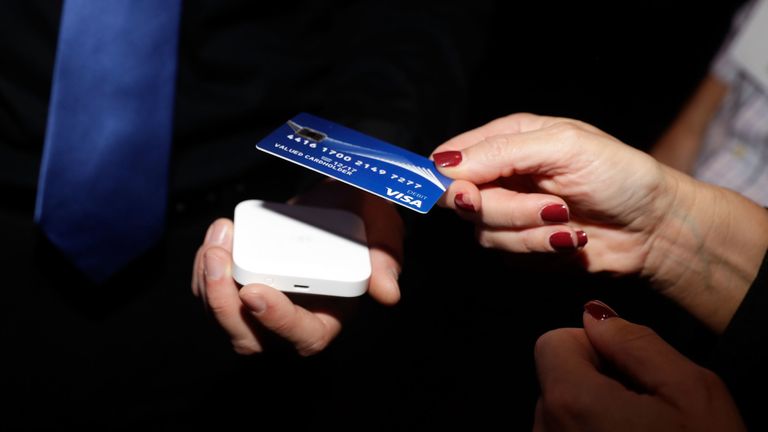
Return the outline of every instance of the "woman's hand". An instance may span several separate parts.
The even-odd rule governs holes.
[[[683,430],[746,431],[738,410],[725,385],[714,373],[695,364],[675,350],[650,329],[618,318],[612,310],[600,302],[593,301],[585,304],[584,329],[559,329],[548,332],[537,341],[535,352],[536,365],[541,391],[535,414],[533,431],[678,431]]]
[[[586,268],[593,272],[604,271],[620,274],[639,274],[652,280],[657,289],[680,304],[718,333],[725,328],[756,275],[768,245],[768,215],[764,209],[734,192],[699,182],[658,162],[648,155],[585,123],[569,119],[515,113],[453,138],[436,149],[432,157],[442,173],[456,179],[440,203],[475,223],[480,244],[515,252],[540,252],[573,251],[579,248]]]

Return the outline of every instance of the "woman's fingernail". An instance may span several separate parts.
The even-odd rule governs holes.
[[[472,202],[462,193],[460,193],[455,196],[454,201],[455,205],[463,210],[473,212],[477,212]]]
[[[221,279],[225,275],[226,271],[226,264],[212,254],[206,253],[204,257],[204,272],[206,280],[215,281]]]
[[[591,300],[584,305],[584,310],[588,313],[594,318],[598,320],[604,320],[620,316],[611,308],[607,305],[599,301],[595,300]]]
[[[550,205],[544,206],[540,212],[540,216],[543,221],[547,222],[564,223],[569,221],[569,214],[568,210],[566,206],[561,204],[552,204]]]
[[[576,247],[573,242],[570,232],[554,232],[549,238],[549,243],[555,250],[560,251],[572,251],[576,249]]]
[[[578,230],[576,231],[577,239],[577,245],[579,248],[583,248],[588,242],[588,238],[586,233],[582,230]]]
[[[246,304],[250,311],[257,315],[263,314],[267,309],[267,304],[263,297],[259,293],[245,292],[241,297],[242,301]]]
[[[462,153],[459,151],[446,151],[433,154],[433,159],[436,165],[442,167],[453,167],[458,165],[462,160]]]

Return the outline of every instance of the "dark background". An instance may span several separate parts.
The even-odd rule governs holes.
[[[659,135],[706,72],[711,58],[728,30],[732,13],[741,2],[735,1],[709,3],[646,1],[629,3],[613,2],[565,2],[554,4],[547,2],[499,2],[495,20],[489,24],[492,39],[484,62],[475,77],[471,118],[475,124],[510,112],[523,111],[573,117],[592,123],[632,145],[645,147]]]
[[[29,419],[30,423],[140,426],[122,418],[123,414],[153,425],[264,429],[308,429],[393,430],[453,428],[530,430],[537,390],[532,350],[537,337],[551,328],[581,325],[582,304],[593,297],[603,300],[628,319],[650,325],[687,354],[704,361],[711,337],[677,308],[650,292],[641,280],[602,275],[586,277],[568,257],[510,256],[477,247],[471,226],[446,210],[435,209],[427,216],[403,213],[411,228],[406,239],[406,260],[401,280],[403,299],[395,308],[382,308],[367,299],[339,338],[322,354],[306,359],[282,352],[246,358],[235,355],[212,321],[199,330],[177,328],[195,321],[201,305],[185,291],[183,299],[169,303],[179,309],[151,311],[157,316],[126,317],[138,327],[151,327],[150,318],[169,321],[164,335],[151,341],[175,341],[168,345],[141,344],[139,335],[152,335],[153,328],[129,328],[118,334],[66,333],[73,325],[45,328],[45,335],[63,345],[92,339],[138,339],[127,347],[145,346],[147,353],[125,352],[125,378],[97,383],[100,369],[112,368],[82,354],[64,359],[57,352],[35,357],[21,368],[34,373],[18,375],[29,394],[8,396],[24,407],[12,417]],[[465,130],[510,113],[520,111],[577,118],[593,124],[634,147],[647,148],[671,120],[702,77],[727,30],[732,12],[742,2],[562,2],[508,2],[497,2],[496,9],[483,26],[487,43],[477,54],[468,75],[468,91],[465,118],[451,129]],[[65,298],[70,287],[61,287],[62,293],[43,291],[29,295],[36,301],[15,301],[19,291],[35,286],[35,279],[60,277],[53,268],[8,284],[7,305],[25,320],[10,322],[10,326],[40,325],[38,315],[57,313],[44,307],[58,294]],[[82,295],[117,317],[130,313],[131,292],[142,289],[140,279],[127,281],[124,290],[86,292]],[[183,249],[194,250],[203,234],[197,231],[173,242],[186,242]],[[185,274],[192,257],[177,257],[172,274]],[[138,374],[159,378],[140,389],[131,379]],[[200,332],[199,347],[174,335]],[[53,395],[37,396],[35,388],[57,388]],[[67,376],[63,384],[42,381],[48,376]],[[66,389],[80,375],[89,385]],[[139,369],[130,359],[158,355],[140,365]],[[103,318],[97,308],[88,319],[98,324]],[[5,252],[14,255],[32,253],[25,249]],[[169,364],[174,366],[172,376],[163,376]],[[89,321],[84,328],[101,328]]]

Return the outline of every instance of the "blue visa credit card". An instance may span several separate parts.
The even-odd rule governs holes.
[[[427,213],[453,181],[435,170],[434,162],[425,157],[313,115],[302,113],[287,122],[266,137],[256,145],[258,149],[334,178],[396,203],[420,213]]]

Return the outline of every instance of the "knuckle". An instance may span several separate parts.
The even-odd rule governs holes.
[[[542,394],[542,407],[545,412],[560,418],[574,418],[583,416],[589,405],[589,400],[580,391],[564,386],[557,386]]]
[[[653,339],[658,337],[655,331],[648,326],[636,324],[626,329],[626,337],[618,344],[625,345],[634,345],[639,344],[644,345],[648,339]]]
[[[292,333],[294,326],[294,322],[290,314],[286,313],[277,317],[269,324],[269,328],[274,332],[281,335],[290,334]]]
[[[530,235],[524,235],[520,237],[523,250],[528,251],[545,250],[545,249],[538,247],[538,242]]]
[[[560,355],[562,347],[569,341],[584,341],[586,336],[583,329],[575,328],[559,328],[548,331],[540,336],[535,343],[534,348],[534,355],[536,360],[552,355]]]
[[[298,354],[302,356],[307,357],[320,353],[322,351],[329,345],[330,341],[329,337],[324,333],[322,335],[312,340],[305,343],[301,344],[296,347]]]
[[[237,339],[232,339],[231,343],[234,351],[240,355],[249,356],[263,352],[261,346],[253,340],[247,339],[239,338]]]
[[[723,383],[719,376],[714,372],[708,369],[699,366],[699,378],[705,386],[714,388],[723,386]]]
[[[509,150],[509,141],[505,135],[497,135],[484,138],[481,145],[483,150],[480,154],[481,161],[485,163],[491,163],[497,160]]]
[[[495,246],[495,242],[493,240],[493,236],[487,231],[483,229],[476,229],[475,236],[476,240],[481,247],[486,248],[492,248]]]
[[[214,288],[216,288],[215,284],[206,284],[203,293],[205,296],[206,303],[210,311],[217,317],[223,315],[228,314],[232,309],[232,302],[225,296],[220,295],[219,291]]]
[[[710,399],[714,399],[716,395],[727,391],[724,383],[716,373],[708,369],[701,367],[697,367],[698,371],[698,380],[701,384],[704,391],[703,393]]]
[[[224,316],[230,313],[231,307],[229,302],[223,301],[218,296],[212,295],[208,295],[208,298],[206,299],[206,303],[209,309],[214,316],[219,317]]]
[[[629,353],[645,352],[647,346],[654,346],[654,345],[659,337],[654,330],[644,325],[638,325],[636,324],[624,329],[621,339],[615,341],[614,343],[619,350],[624,350]]]
[[[563,121],[552,126],[551,129],[558,138],[558,141],[571,143],[580,141],[582,138],[585,132],[580,123],[576,121]]]
[[[499,203],[499,214],[493,219],[497,219],[494,222],[505,228],[518,228],[526,226],[527,222],[523,214],[518,209],[518,204],[512,200]]]
[[[534,353],[537,358],[541,355],[546,353],[548,349],[551,345],[556,337],[556,332],[559,330],[550,330],[543,334],[536,340],[534,348]]]

